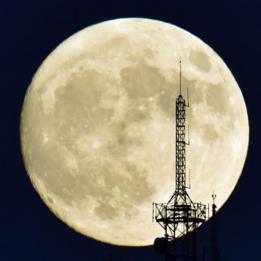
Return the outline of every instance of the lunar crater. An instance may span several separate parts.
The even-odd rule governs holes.
[[[125,67],[121,71],[121,84],[126,90],[129,97],[136,100],[137,99],[146,98],[157,95],[160,91],[162,87],[162,83],[164,78],[161,74],[159,69],[153,66],[148,65],[145,61],[140,61],[134,66]]]

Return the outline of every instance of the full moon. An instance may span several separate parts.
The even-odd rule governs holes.
[[[187,171],[190,175],[191,188],[188,192],[194,202],[210,203],[213,190],[217,196],[216,203],[219,209],[230,196],[241,174],[248,148],[249,129],[247,112],[243,97],[238,85],[230,71],[221,58],[207,45],[194,35],[174,25],[155,20],[136,18],[111,20],[91,26],[73,35],[57,47],[46,59],[35,74],[26,94],[21,115],[21,139],[22,151],[27,172],[34,187],[45,203],[55,215],[76,231],[94,239],[116,245],[137,246],[151,245],[156,237],[163,236],[163,231],[157,223],[152,223],[152,202],[166,202],[174,192],[175,186],[175,100],[179,92],[179,60],[182,60],[182,93],[186,100],[188,89],[190,106],[187,110],[187,121],[190,145],[187,149]]]

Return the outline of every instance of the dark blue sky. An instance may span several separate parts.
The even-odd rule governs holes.
[[[260,70],[261,50],[261,0],[240,0],[214,1],[208,0],[136,1],[114,1],[62,0],[29,1],[1,0],[0,5],[0,19],[1,39],[0,43],[1,107],[2,118],[1,123],[1,191],[2,195],[0,217],[1,222],[0,245],[0,261],[7,261],[52,261],[61,260],[65,261],[100,260],[112,253],[115,260],[163,260],[155,255],[152,248],[135,248],[115,247],[97,242],[82,236],[73,231],[56,218],[41,201],[28,179],[23,164],[20,150],[19,129],[20,113],[24,96],[33,75],[46,56],[62,41],[77,31],[89,25],[113,18],[126,17],[144,17],[158,19],[175,24],[191,32],[207,43],[223,58],[238,82],[247,104],[250,124],[250,146],[246,164],[241,178],[232,196],[218,214],[217,218],[219,230],[219,244],[222,260],[237,261],[261,261],[261,231],[261,214],[260,201],[261,181],[259,157],[260,153],[260,111],[261,88],[259,80],[261,76]],[[210,225],[206,225],[202,233],[207,233]]]

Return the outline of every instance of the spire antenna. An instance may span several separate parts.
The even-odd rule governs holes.
[[[180,96],[181,94],[181,77],[182,79],[181,72],[182,69],[181,66],[182,61],[181,60],[179,61],[180,65],[180,85],[179,83],[180,91]]]

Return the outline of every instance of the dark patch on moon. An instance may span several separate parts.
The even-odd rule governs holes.
[[[233,112],[233,108],[230,108],[229,95],[230,95],[228,91],[227,91],[225,87],[219,84],[208,84],[207,86],[208,88],[205,93],[206,93],[206,99],[208,106],[210,106],[215,112],[220,113],[225,115]]]
[[[55,93],[56,100],[55,105],[55,117],[57,118],[64,119],[67,125],[73,126],[79,128],[83,128],[86,122],[81,119],[91,120],[95,120],[95,124],[102,124],[106,121],[113,115],[113,111],[110,109],[104,109],[98,106],[103,92],[102,88],[105,84],[105,80],[103,76],[95,71],[91,70],[83,73],[79,75],[75,75],[71,77],[69,81],[62,88],[58,88]]]
[[[121,86],[126,89],[129,98],[134,99],[138,99],[143,98],[152,97],[156,95],[161,91],[162,87],[162,83],[164,79],[159,71],[159,69],[153,66],[147,64],[143,61],[140,61],[137,65],[133,66],[126,67],[121,70]]]
[[[116,142],[118,142],[114,145],[117,146],[122,149],[122,153],[130,147],[135,145],[142,146],[143,142],[143,137],[141,133],[137,132],[132,132],[128,131],[127,123],[123,122],[120,123],[115,126],[115,127],[117,131],[115,131],[116,135],[115,134]]]
[[[128,119],[129,124],[131,122],[140,123],[141,127],[144,123],[144,121],[147,121],[151,119],[151,109],[152,111],[151,105],[148,100],[149,99],[140,99],[140,100],[133,102],[127,109],[125,113],[124,118]]]
[[[131,178],[128,179],[128,183],[129,185],[125,190],[126,195],[128,195],[129,199],[135,203],[139,204],[147,200],[153,196],[156,190],[155,187],[148,182],[147,178],[149,175],[148,171],[146,169],[140,168],[132,163],[128,162],[125,162],[125,168],[128,173],[130,173]]]
[[[200,51],[196,50],[192,50],[190,53],[189,58],[192,64],[198,68],[200,70],[205,72],[209,72],[211,68],[211,62],[210,64],[208,56],[204,53]]]
[[[204,124],[202,127],[202,132],[199,131],[199,135],[201,134],[203,139],[207,140],[208,142],[213,143],[219,138],[219,136],[215,128],[210,124]]]
[[[94,209],[94,211],[99,218],[101,218],[101,220],[106,219],[111,219],[109,220],[115,219],[118,215],[117,210],[118,209],[112,206],[106,201],[107,202],[100,202],[100,205]]]
[[[91,133],[95,127],[102,126],[108,123],[114,114],[114,108],[102,108],[99,103],[104,92],[102,91],[105,81],[104,77],[95,71],[91,70],[87,70],[79,75],[72,75],[66,85],[56,89],[55,95],[56,99],[55,102],[54,115],[48,117],[61,120],[54,120],[52,124],[56,134],[58,142],[59,141],[72,151],[77,152],[71,141],[76,139],[84,133]]]

